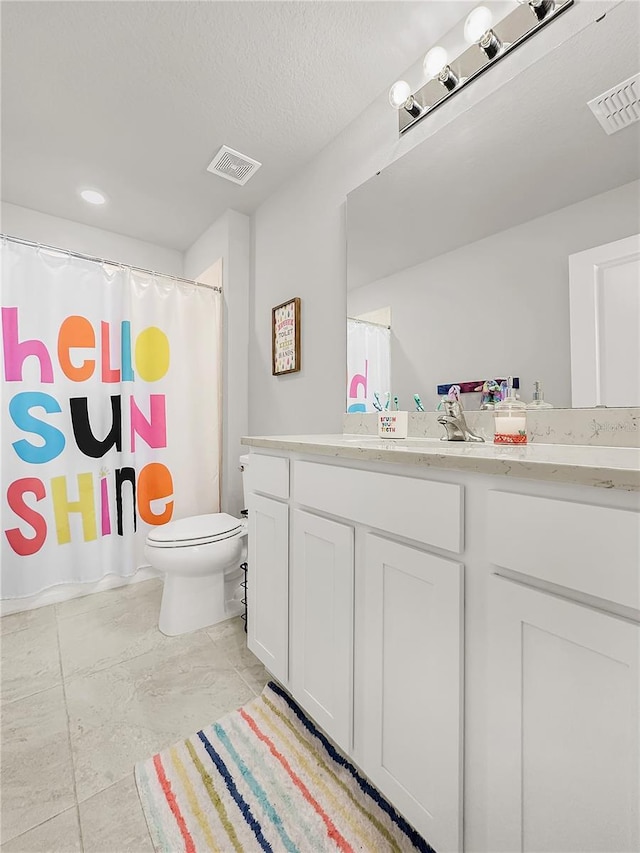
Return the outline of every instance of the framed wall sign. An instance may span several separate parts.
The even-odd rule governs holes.
[[[300,371],[300,298],[296,297],[273,308],[272,313],[272,375],[281,375]]]

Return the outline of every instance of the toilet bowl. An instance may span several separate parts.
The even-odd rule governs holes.
[[[145,556],[152,567],[164,574],[164,585],[159,620],[159,629],[164,634],[174,636],[198,630],[239,614],[242,609],[238,587],[243,576],[240,566],[246,555],[247,522],[224,513],[213,513],[180,519],[155,528],[148,535],[145,546]]]

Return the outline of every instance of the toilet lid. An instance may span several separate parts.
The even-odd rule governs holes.
[[[147,541],[154,544],[167,547],[190,544],[204,544],[231,537],[243,529],[242,521],[225,513],[212,513],[180,519],[154,528],[147,537]]]

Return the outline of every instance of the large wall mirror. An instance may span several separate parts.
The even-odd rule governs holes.
[[[373,393],[398,395],[401,408],[413,408],[413,394],[418,393],[429,411],[438,404],[438,386],[517,375],[523,400],[530,400],[535,379],[543,383],[546,399],[556,407],[640,405],[640,251],[640,121],[608,136],[586,103],[639,72],[639,6],[627,0],[457,117],[410,152],[351,193],[348,198],[348,359],[347,411],[370,411]],[[463,398],[466,409],[479,408],[479,393]]]

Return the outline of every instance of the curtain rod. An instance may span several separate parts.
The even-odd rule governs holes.
[[[49,251],[58,252],[71,257],[128,269],[156,277],[168,278],[174,281],[190,284],[212,290],[218,292],[222,292],[222,287],[210,285],[205,283],[170,274],[150,270],[128,264],[125,264],[69,250],[51,246],[5,234],[0,234],[1,238],[15,243]]]
[[[373,321],[363,320],[358,318],[352,317],[347,317],[347,320],[357,323],[362,324],[368,325],[377,326],[382,328],[391,329],[390,325]]]

